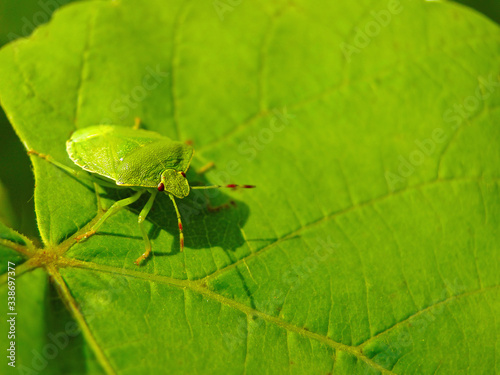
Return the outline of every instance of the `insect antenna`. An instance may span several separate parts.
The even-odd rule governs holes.
[[[251,185],[241,185],[233,184],[229,184],[227,185],[216,185],[196,186],[190,186],[191,189],[205,189],[224,188],[230,188],[234,189],[241,188],[254,188],[257,186]]]

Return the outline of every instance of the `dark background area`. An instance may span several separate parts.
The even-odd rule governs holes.
[[[30,162],[25,150],[1,108],[0,109],[0,184],[5,187],[6,196],[2,197],[2,192],[0,188],[0,218],[9,226],[39,242],[34,211],[33,189],[34,185],[33,175]],[[29,36],[35,27],[48,21],[52,13],[56,8],[71,2],[71,0],[0,0],[0,47],[19,37]],[[461,0],[456,2],[472,7],[500,24],[500,0]],[[3,204],[10,202],[10,209]]]

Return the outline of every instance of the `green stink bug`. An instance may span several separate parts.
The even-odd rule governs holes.
[[[66,144],[66,150],[71,160],[81,168],[91,174],[74,170],[46,155],[30,149],[27,154],[34,154],[46,160],[76,177],[85,177],[93,179],[96,183],[104,187],[123,188],[130,188],[136,191],[132,196],[115,202],[97,222],[84,234],[77,237],[77,241],[82,241],[92,236],[107,219],[122,208],[136,202],[146,191],[151,194],[149,199],[139,215],[138,222],[145,244],[145,252],[134,262],[138,265],[151,254],[151,245],[143,223],[152,207],[158,192],[163,192],[169,196],[173,204],[177,216],[180,241],[180,251],[183,251],[184,239],[181,217],[176,203],[175,198],[182,199],[189,195],[190,189],[209,189],[226,187],[231,188],[253,188],[253,185],[234,185],[190,186],[185,174],[189,167],[195,150],[190,145],[172,140],[155,132],[139,129],[139,119],[137,119],[134,128],[128,128],[111,125],[98,125],[80,129],[74,132]]]

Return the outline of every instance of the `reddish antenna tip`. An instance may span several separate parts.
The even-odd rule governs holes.
[[[253,185],[243,185],[243,188],[254,188],[257,186]]]
[[[161,183],[158,185],[158,191],[162,192],[162,190],[163,192],[165,187],[163,183],[164,182],[159,182]]]
[[[182,172],[180,172],[183,177],[186,177],[186,174],[185,173],[181,171]]]

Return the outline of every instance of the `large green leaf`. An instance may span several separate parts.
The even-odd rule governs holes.
[[[96,235],[84,242],[75,241],[114,201],[131,193],[98,188],[74,177],[32,154],[36,180],[35,207],[44,248],[33,251],[28,242],[5,229],[0,250],[11,260],[17,248],[26,260],[19,270],[17,294],[38,300],[46,288],[45,282],[20,284],[39,266],[46,270],[82,332],[82,340],[68,359],[63,348],[51,361],[64,363],[51,372],[164,373],[252,373],[373,374],[496,373],[498,288],[500,134],[499,27],[477,13],[451,3],[408,1],[319,2],[153,1],[145,3],[126,1],[90,1],[66,6],[28,39],[14,42],[0,52],[0,101],[25,146],[71,166],[64,143],[74,129],[105,122],[131,127],[134,117],[141,117],[144,127],[179,140],[192,140],[196,150],[194,168],[213,160],[218,167],[199,179],[206,183],[233,182],[257,184],[258,188],[250,191],[224,191],[210,197],[212,205],[235,200],[236,207],[209,213],[204,194],[194,194],[181,202],[187,248],[180,254],[175,214],[167,197],[160,197],[147,221],[155,254],[142,268],[132,264],[144,248],[136,218],[144,200],[110,218]],[[19,362],[30,366],[30,347],[47,348],[42,332],[71,334],[53,319],[40,319],[40,304],[32,303],[22,307],[36,319],[32,340],[19,341]]]

